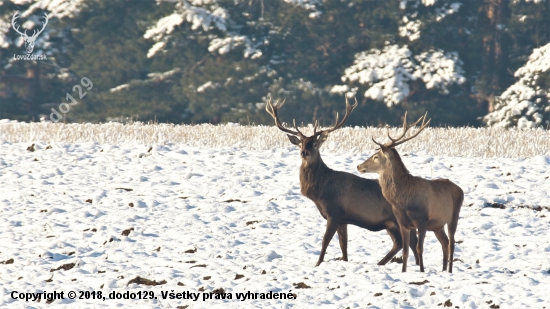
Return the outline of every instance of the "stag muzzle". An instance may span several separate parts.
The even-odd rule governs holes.
[[[365,173],[374,172],[367,166],[368,160],[362,163],[357,166],[357,170],[361,173]]]

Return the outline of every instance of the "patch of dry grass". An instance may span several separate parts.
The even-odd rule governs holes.
[[[175,143],[198,147],[236,147],[248,150],[261,150],[291,147],[286,135],[273,126],[205,125],[145,124],[141,123],[125,124],[116,123],[98,124],[11,123],[0,123],[0,141],[15,143],[66,144],[88,142],[96,142],[102,144],[124,144],[128,143],[146,145]],[[529,130],[479,128],[428,128],[416,138],[398,147],[401,152],[424,152],[428,154],[442,156],[479,157],[502,157],[523,158],[541,155],[550,155],[550,131],[541,129]],[[371,140],[371,135],[380,142],[387,142],[386,130],[381,128],[346,127],[332,133],[324,147],[325,151],[340,153],[347,152],[370,153],[377,147]],[[397,127],[390,130],[394,136],[398,133]],[[303,128],[304,131],[311,133],[312,128]]]

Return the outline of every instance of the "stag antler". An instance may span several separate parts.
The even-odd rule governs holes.
[[[26,30],[23,32],[19,31],[19,26],[17,26],[15,22],[19,17],[19,11],[16,11],[12,18],[12,26],[14,30],[18,33],[23,36],[30,37],[26,34]],[[29,36],[32,38],[37,37],[45,28],[48,22],[49,18],[47,14],[45,14],[44,19],[45,17],[45,21],[43,23],[42,29],[39,30],[37,34],[36,30],[34,30],[32,36]]]
[[[314,136],[321,135],[319,134],[325,133],[323,132],[329,133],[340,128],[345,122],[354,108],[356,108],[358,105],[357,99],[355,97],[355,103],[354,105],[350,105],[347,96],[346,99],[346,109],[344,117],[340,122],[338,122],[339,118],[339,115],[337,111],[336,116],[335,125],[331,128],[317,132],[316,131],[316,130],[318,126],[318,122],[317,120],[315,121],[314,132]]]
[[[285,104],[285,100],[278,105],[278,101],[273,105],[270,98],[267,103],[266,107],[266,111],[274,118],[276,125],[279,129],[287,133],[298,136],[303,139],[307,137],[303,133],[299,131],[296,125],[295,119],[293,119],[293,124],[295,131],[293,131],[281,125],[277,115],[277,111]],[[319,125],[318,120],[315,120],[314,127],[314,132],[313,136],[318,136],[324,133],[329,133],[340,128],[344,124],[352,110],[359,104],[355,98],[355,105],[350,105],[348,100],[346,97],[346,109],[345,114],[343,119],[339,123],[339,113],[336,114],[336,118],[335,125],[331,128],[317,132],[318,127]]]
[[[426,123],[425,121],[427,114],[427,112],[414,123],[410,125],[407,125],[407,112],[405,112],[403,127],[403,131],[402,131],[401,135],[396,138],[391,138],[389,131],[389,127],[387,133],[389,140],[391,141],[383,145],[379,143],[372,137],[373,142],[380,146],[383,146],[387,148],[395,147],[405,142],[414,138],[427,127],[431,120],[430,118]],[[414,134],[404,139],[407,131],[411,128],[416,126],[422,119],[422,123],[420,129]]]
[[[19,31],[19,26],[16,26],[15,22],[19,17],[19,11],[16,11],[12,18],[12,26],[14,30],[18,33],[23,36],[26,36],[26,32],[24,33]]]
[[[285,98],[280,104],[276,101],[274,106],[271,102],[271,97],[270,97],[266,105],[266,111],[272,116],[275,121],[276,126],[282,131],[290,134],[298,136],[303,139],[307,137],[304,134],[298,130],[295,120],[293,118],[293,123],[295,131],[293,131],[285,127],[281,124],[277,114],[277,111],[285,104],[286,100]]]
[[[36,38],[45,29],[49,19],[48,14],[44,13],[44,17],[45,21],[42,24],[42,29],[38,30],[38,34],[35,29],[30,37],[29,36],[26,29],[25,32],[23,32],[19,31],[19,26],[16,25],[15,20],[19,18],[19,11],[15,11],[15,13],[11,19],[11,24],[13,28],[14,31],[27,38]]]
[[[43,23],[42,29],[40,29],[37,33],[36,30],[33,30],[33,35],[30,37],[35,38],[41,33],[42,33],[46,26],[48,22],[49,18],[47,14],[45,14],[44,19],[45,17],[45,21]]]

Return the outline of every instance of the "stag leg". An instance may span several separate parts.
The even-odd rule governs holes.
[[[402,246],[402,239],[399,228],[396,226],[394,226],[390,228],[385,229],[391,238],[393,243],[393,246],[389,253],[376,265],[384,265],[386,264],[401,250]]]
[[[419,260],[420,270],[420,272],[424,272],[423,255],[423,246],[425,238],[426,232],[426,225],[423,224],[418,226],[418,235],[417,252]]]
[[[336,232],[338,228],[339,224],[333,218],[329,217],[327,219],[327,224],[326,231],[323,238],[322,243],[322,247],[320,255],[318,260],[315,266],[318,266],[323,262],[326,251],[327,248],[332,238]]]
[[[402,247],[403,249],[403,261],[402,272],[406,272],[407,266],[407,262],[409,254],[410,238],[410,234],[409,230],[402,226],[401,225],[400,230],[403,243]]]
[[[415,229],[411,230],[410,231],[410,247],[412,250],[413,254],[415,258],[415,264],[418,265],[419,265],[419,259],[418,252],[417,248],[418,240]]]
[[[450,239],[449,246],[449,273],[452,273],[453,262],[453,258],[455,245],[455,234],[457,227],[458,217],[457,215],[457,219],[453,218],[453,219],[448,225],[449,241]]]
[[[340,246],[342,253],[342,260],[344,261],[348,261],[347,250],[348,235],[347,232],[347,224],[342,224],[340,225],[339,225],[337,230],[339,241]]]
[[[443,228],[439,229],[441,230],[434,231],[436,237],[440,243],[442,247],[443,253],[443,271],[447,270],[448,259],[449,255],[449,240],[447,237]]]

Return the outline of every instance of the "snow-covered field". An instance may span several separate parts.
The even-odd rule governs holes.
[[[329,247],[324,261],[319,267],[313,267],[319,255],[325,223],[313,203],[300,194],[298,173],[300,161],[297,149],[290,145],[264,150],[246,150],[236,147],[203,147],[172,143],[147,146],[136,142],[113,145],[105,143],[36,143],[33,151],[27,150],[31,142],[0,142],[0,307],[26,308],[35,307],[60,308],[136,307],[149,308],[347,308],[550,308],[550,155],[538,155],[527,158],[495,158],[436,156],[423,152],[402,152],[404,161],[412,174],[428,178],[449,178],[464,189],[465,199],[458,226],[453,275],[442,271],[441,248],[432,232],[427,234],[424,254],[426,273],[420,273],[411,255],[407,273],[401,273],[401,264],[394,262],[382,267],[375,264],[390,250],[391,240],[385,231],[373,232],[355,227],[349,227],[349,263],[337,260],[341,255],[336,235]],[[331,168],[358,174],[356,167],[374,151],[335,152],[329,148],[321,152],[324,160]],[[11,298],[19,293],[64,292],[64,300],[34,302]],[[297,299],[251,299],[242,300],[242,292],[267,293],[271,291]],[[123,294],[128,291],[156,299],[108,299],[111,292]],[[171,293],[197,292],[198,300],[169,299]],[[68,299],[68,291],[77,291],[77,299]],[[233,299],[220,300],[222,294]],[[360,177],[377,177],[371,173]]]

